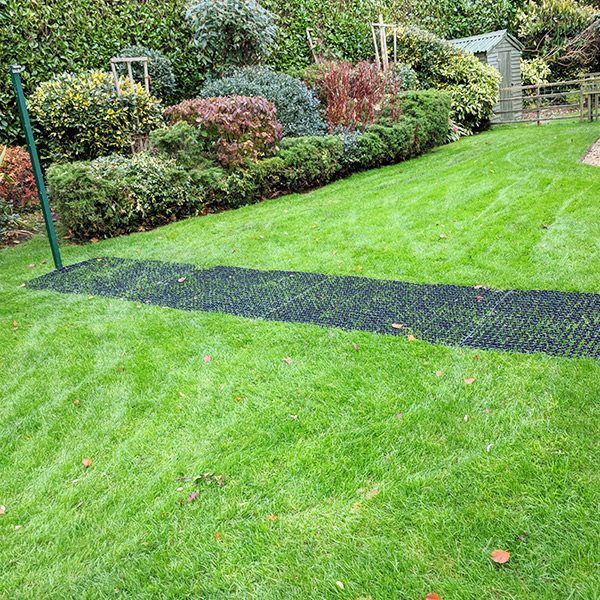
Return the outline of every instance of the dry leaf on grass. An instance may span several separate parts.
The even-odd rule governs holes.
[[[92,460],[88,458],[84,458],[82,461],[82,464],[87,468],[92,464]]]
[[[441,371],[436,371],[436,375],[439,377],[443,376],[443,372]]]
[[[508,562],[510,558],[510,553],[506,551],[502,550],[494,550],[491,555],[491,559],[498,564],[504,564]]]
[[[342,582],[340,581],[336,581],[336,585],[342,590],[344,590],[344,586]]]
[[[414,337],[412,334],[411,335],[410,333],[407,337],[408,341],[416,341],[415,335]]]
[[[436,593],[432,592],[426,596],[426,600],[441,600],[441,597]]]
[[[222,535],[220,532],[217,532],[215,536],[216,541],[219,541],[221,539]]]
[[[0,515],[4,515],[5,514],[5,510],[6,510],[4,506],[2,505],[0,505]]]
[[[474,378],[468,378],[466,379],[465,380],[465,384],[468,385],[472,384],[474,382]]]

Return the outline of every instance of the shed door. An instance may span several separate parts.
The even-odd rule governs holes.
[[[497,67],[502,77],[500,84],[500,88],[506,88],[513,85],[511,73],[510,51],[498,51],[498,65]],[[512,111],[511,92],[507,91],[500,91],[500,111]],[[511,120],[515,117],[510,113],[505,113],[501,115],[501,120]]]
[[[502,76],[501,87],[509,87],[513,84],[511,80],[511,70],[510,55],[510,51],[500,51],[498,54],[498,70]]]

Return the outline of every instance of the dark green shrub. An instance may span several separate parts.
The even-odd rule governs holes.
[[[401,91],[407,91],[417,89],[419,86],[418,75],[408,64],[402,63],[391,64],[391,77],[395,84],[395,89]]]
[[[152,154],[161,154],[169,158],[175,159],[178,163],[187,169],[207,168],[211,165],[211,161],[207,159],[204,155],[202,146],[199,142],[197,124],[191,125],[185,121],[178,121],[173,126],[167,127],[153,131],[150,135],[150,147],[149,149]]]
[[[308,189],[320,186],[332,181],[341,170],[342,166],[343,148],[342,140],[337,136],[326,136],[324,137],[308,137],[283,140],[280,145],[280,151],[277,156],[283,163],[283,168],[279,175],[281,188],[287,191]]]
[[[274,154],[277,150],[276,143],[282,136],[282,127],[276,118],[276,112],[274,104],[260,97],[231,96],[190,100],[168,108],[165,113],[172,124],[182,121],[197,127],[199,141],[203,150],[209,158],[217,161],[225,167],[240,165],[247,160],[254,160]]]
[[[146,57],[149,59],[148,64],[148,71],[150,79],[150,94],[166,102],[171,99],[174,93],[176,84],[170,60],[165,57],[160,51],[139,46],[129,46],[121,49],[117,56],[122,57]],[[136,62],[132,64],[132,69],[134,80],[144,85],[144,72],[143,63]],[[128,72],[127,65],[120,63],[117,66],[120,76],[126,76]]]
[[[320,103],[313,91],[308,89],[303,81],[292,77],[286,74],[277,72],[266,66],[245,67],[227,76],[208,83],[200,90],[199,96],[204,98],[220,96],[260,96],[273,103],[277,110],[277,119],[282,124],[284,136],[289,137],[324,135],[326,127],[320,112]]]
[[[174,161],[150,156],[145,152],[130,157],[116,155],[99,158],[91,162],[80,162],[65,164],[54,164],[47,170],[47,179],[51,197],[57,208],[64,225],[71,230],[76,238],[87,239],[94,237],[106,237],[134,231],[163,224],[182,216],[192,214],[203,207],[203,201],[188,172]]]
[[[162,120],[159,100],[146,93],[142,86],[135,84],[135,95],[128,84],[123,83],[122,94],[118,97],[111,74],[98,71],[85,71],[75,74],[66,72],[39,86],[29,100],[29,110],[47,135],[47,144],[55,160],[77,160],[93,158],[116,152],[127,152],[130,148],[130,133],[139,134],[148,133],[160,125]]]
[[[193,34],[193,43],[197,51],[200,63],[205,70],[219,74],[231,67],[249,65],[264,62],[271,52],[279,29],[275,24],[275,15],[264,8],[254,0],[194,0],[186,12],[186,18]]]
[[[398,30],[398,58],[412,67],[418,74],[421,86],[425,88],[432,87],[449,91],[452,97],[451,118],[469,129],[477,129],[484,125],[489,119],[497,99],[501,75],[495,68],[482,63],[472,54],[430,33],[421,30],[404,28]]]
[[[19,221],[20,217],[14,210],[12,204],[6,202],[4,198],[0,197],[0,242],[4,241],[9,233],[19,228]]]
[[[403,94],[401,101],[402,111],[404,116],[413,118],[419,125],[415,140],[417,147],[417,153],[426,152],[435,147],[444,144],[447,136],[452,100],[450,94],[435,90],[428,90],[424,91],[410,91]]]

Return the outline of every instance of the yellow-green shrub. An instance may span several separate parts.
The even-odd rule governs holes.
[[[128,79],[121,82],[122,95],[118,95],[111,74],[91,70],[77,73],[65,73],[39,85],[29,100],[29,110],[44,131],[52,158],[57,161],[89,159],[117,152],[129,151],[130,145],[130,134],[144,134],[160,126],[162,122],[160,101],[145,92],[141,85],[136,84],[132,92]]]
[[[404,28],[398,30],[398,60],[406,63],[417,72],[421,87],[427,88],[432,87],[448,91],[452,97],[451,118],[461,125],[469,129],[479,129],[491,116],[493,107],[497,100],[501,76],[497,69],[482,63],[471,53],[430,33],[418,29]]]

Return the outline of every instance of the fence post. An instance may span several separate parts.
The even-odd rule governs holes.
[[[540,125],[540,86],[538,83],[536,90],[536,104],[537,120],[537,124]]]
[[[584,122],[584,85],[583,80],[580,85],[580,122]]]
[[[18,110],[28,149],[30,157],[39,199],[43,214],[47,233],[49,240],[56,269],[62,268],[62,262],[60,254],[45,186],[28,113],[24,95],[20,76],[21,66],[17,65],[10,65],[9,70],[17,101]]]

